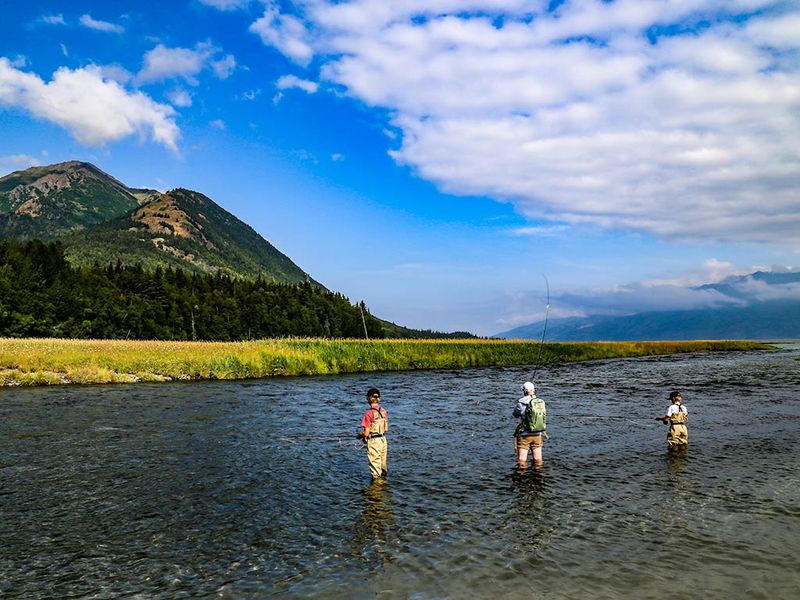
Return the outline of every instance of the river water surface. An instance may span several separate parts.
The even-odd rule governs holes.
[[[786,346],[778,352],[708,354],[590,362],[539,368],[536,391],[547,401],[549,438],[543,470],[517,471],[512,444],[513,408],[530,368],[498,368],[233,382],[0,390],[0,598],[554,598],[800,598],[800,346]],[[386,483],[370,485],[364,450],[352,436],[365,409],[364,391],[373,384],[381,389],[390,418],[390,476]],[[690,446],[685,454],[666,451],[666,427],[653,419],[665,413],[672,389],[681,390],[690,415]]]

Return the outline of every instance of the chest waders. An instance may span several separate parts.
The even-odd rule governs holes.
[[[385,436],[387,429],[387,418],[384,410],[379,407],[376,409],[372,409],[375,413],[375,418],[370,426],[367,441],[367,452],[370,471],[373,480],[388,474],[387,464],[388,442]]]
[[[669,447],[674,447],[688,444],[688,433],[687,424],[688,416],[680,405],[677,412],[668,419],[670,424],[667,436],[667,442]]]

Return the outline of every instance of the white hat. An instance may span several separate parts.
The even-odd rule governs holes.
[[[531,382],[525,382],[522,387],[524,392],[525,391],[533,393],[535,392],[535,388],[533,383]]]

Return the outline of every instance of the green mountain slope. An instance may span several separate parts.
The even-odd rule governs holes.
[[[249,226],[202,194],[179,188],[166,194],[154,190],[129,188],[90,163],[72,161],[54,165],[25,169],[0,178],[0,238],[59,240],[63,242],[67,256],[75,265],[112,262],[132,265],[138,263],[148,269],[172,266],[193,272],[210,273],[223,272],[230,275],[286,283],[310,282],[322,287]]]
[[[51,239],[70,231],[81,230],[123,215],[139,206],[139,201],[123,184],[89,163],[72,161],[44,167],[35,167],[12,173],[0,178],[0,238],[18,237],[24,239]]]
[[[202,194],[184,189],[177,189],[158,196],[146,204],[121,217],[93,227],[89,230],[61,237],[69,260],[76,264],[106,263],[119,261],[125,264],[141,263],[145,269],[172,266],[195,272],[224,272],[228,274],[287,283],[313,282],[308,275],[249,226]]]

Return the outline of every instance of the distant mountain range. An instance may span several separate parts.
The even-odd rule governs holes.
[[[44,167],[35,167],[0,178],[0,238],[59,240],[64,244],[67,257],[73,264],[105,264],[119,260],[124,264],[140,263],[146,269],[180,267],[191,272],[221,272],[251,278],[259,277],[282,283],[316,282],[304,271],[249,226],[202,194],[184,189],[176,189],[163,194],[155,190],[129,188],[90,163],[72,161]]]
[[[800,338],[800,273],[755,272],[749,275],[729,278],[722,282],[690,288],[697,292],[716,292],[714,306],[668,311],[647,311],[623,315],[592,315],[580,317],[548,319],[545,339],[553,341],[630,341],[653,340],[726,339],[751,339],[768,340]],[[494,337],[534,339],[541,338],[545,323],[540,321],[499,333]]]

